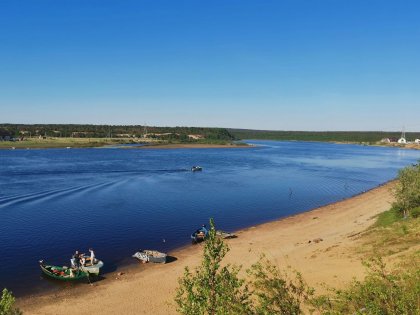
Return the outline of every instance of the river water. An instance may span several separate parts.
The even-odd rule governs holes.
[[[131,260],[130,256],[139,249],[154,249],[166,251],[188,244],[190,233],[213,216],[218,228],[231,231],[301,212],[355,195],[394,178],[400,168],[420,160],[420,151],[391,148],[303,142],[247,141],[257,146],[250,148],[203,149],[143,149],[129,148],[14,150],[0,150],[0,288],[7,287],[19,296],[40,290],[61,288],[63,284],[48,280],[41,276],[37,260],[43,259],[52,264],[68,265],[71,254],[77,249],[86,252],[89,247],[93,247],[98,257],[105,261],[104,274]],[[191,165],[202,165],[203,172],[190,172]]]

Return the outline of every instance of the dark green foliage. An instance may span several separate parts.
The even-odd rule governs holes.
[[[411,210],[411,217],[414,218],[419,218],[420,216],[420,206],[418,207],[416,207]]]
[[[384,138],[393,138],[397,139],[401,136],[400,132],[359,131],[277,131],[259,130],[237,129],[227,129],[236,139],[251,139],[274,140],[285,140],[308,141],[328,141],[366,143],[375,143]],[[406,133],[407,139],[413,139],[420,138],[420,133],[411,133]]]
[[[179,279],[179,285],[175,300],[178,306],[178,311],[183,314],[193,315],[200,314],[245,314],[249,313],[248,307],[249,303],[248,300],[249,296],[246,287],[243,287],[244,281],[238,278],[239,267],[221,266],[221,262],[223,258],[229,250],[228,246],[219,238],[216,235],[213,221],[211,219],[209,234],[204,246],[204,252],[201,266],[192,273],[186,268],[183,277]]]
[[[126,137],[140,137],[147,131],[148,137],[153,137],[165,140],[173,140],[195,142],[193,139],[189,139],[187,135],[200,135],[209,140],[221,140],[230,141],[234,139],[227,129],[221,128],[184,127],[160,127],[152,126],[132,125],[90,125],[68,124],[36,124],[32,125],[20,124],[0,124],[0,137],[8,135],[10,136],[19,137],[23,135],[28,136],[69,137],[87,138]]]
[[[15,299],[12,294],[12,293],[7,290],[8,289],[3,289],[2,294],[0,301],[0,315],[19,315],[23,313],[18,309],[14,307]]]
[[[349,287],[343,290],[333,290],[333,295],[326,295],[315,298],[311,302],[315,309],[322,314],[355,314],[412,315],[419,314],[420,310],[420,270],[419,257],[416,257],[411,263],[398,270],[388,271],[383,261],[379,258],[372,259],[367,265],[369,272],[364,281],[358,281],[354,280]]]

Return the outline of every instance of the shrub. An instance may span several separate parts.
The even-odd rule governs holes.
[[[418,207],[416,207],[411,210],[411,216],[414,218],[419,218],[420,216],[420,206]]]
[[[420,264],[416,260],[409,266],[405,266],[401,270],[388,271],[383,261],[379,257],[371,260],[367,265],[369,272],[364,281],[358,281],[354,280],[349,287],[343,290],[333,290],[333,295],[327,296],[328,295],[320,296],[312,300],[312,304],[321,314],[367,314],[412,315],[419,314],[420,310]]]
[[[415,165],[407,167],[399,171],[398,178],[398,182],[395,188],[394,193],[396,200],[393,205],[393,206],[401,211],[406,218],[409,214],[410,210],[416,207],[420,206],[420,164]]]
[[[308,287],[304,281],[300,273],[296,272],[290,278],[287,273],[282,271],[268,260],[262,257],[258,263],[252,266],[248,273],[252,277],[249,285],[252,289],[251,293],[254,301],[252,309],[254,314],[301,314],[302,310],[301,306],[313,294],[313,290]]]
[[[0,301],[0,315],[18,315],[22,314],[20,310],[14,307],[15,299],[12,294],[13,293],[9,292],[6,288],[2,290],[2,295]]]

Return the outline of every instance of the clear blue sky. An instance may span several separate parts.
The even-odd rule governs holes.
[[[286,130],[400,130],[404,124],[407,130],[420,130],[420,1],[312,0],[266,0],[159,1],[57,0],[0,0],[0,122],[21,123],[89,123],[209,126]]]

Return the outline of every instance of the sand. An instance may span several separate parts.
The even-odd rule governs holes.
[[[361,259],[355,252],[359,243],[358,234],[375,222],[375,215],[389,209],[392,198],[390,190],[395,183],[391,182],[385,185],[348,199],[307,212],[280,220],[256,226],[237,232],[238,238],[226,241],[231,249],[226,258],[226,262],[242,264],[244,269],[257,261],[262,252],[273,262],[284,268],[289,266],[301,272],[308,283],[321,290],[321,283],[341,288],[354,277],[359,278],[363,277],[365,270],[362,266]],[[27,314],[176,314],[176,308],[173,299],[177,285],[177,280],[182,274],[185,266],[193,267],[200,264],[202,245],[184,247],[169,254],[178,259],[165,265],[140,264],[124,271],[124,275],[118,276],[117,272],[105,275],[107,279],[97,282],[92,286],[81,284],[75,289],[67,289],[55,294],[18,299],[18,306]],[[314,242],[315,238],[323,241]]]

